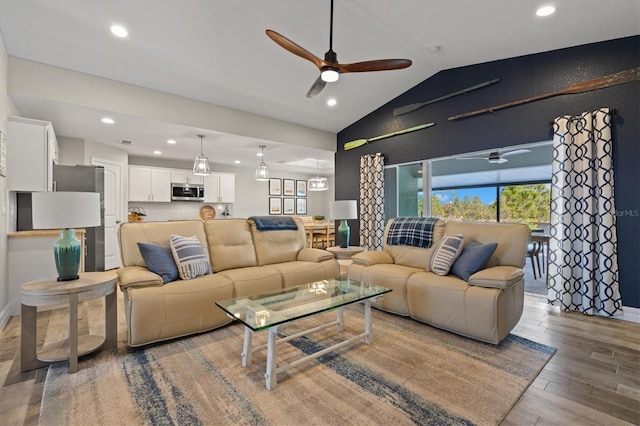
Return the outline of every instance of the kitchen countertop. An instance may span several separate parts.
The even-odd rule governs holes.
[[[28,231],[18,231],[7,234],[8,238],[28,238],[47,237],[51,237],[58,236],[61,230],[30,230]],[[75,229],[76,234],[80,234],[81,235],[85,233],[85,229]]]

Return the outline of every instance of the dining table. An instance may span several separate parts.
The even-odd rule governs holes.
[[[335,225],[332,223],[305,223],[304,225],[306,233],[306,237],[307,245],[309,248],[313,247],[314,233],[325,233],[330,232],[334,229]]]

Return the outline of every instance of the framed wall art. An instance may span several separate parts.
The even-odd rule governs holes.
[[[296,180],[296,196],[299,197],[306,197],[307,195],[307,181],[305,180]]]
[[[283,214],[288,215],[294,215],[295,213],[295,199],[293,198],[283,198],[283,206],[282,211],[283,209]]]
[[[280,178],[270,178],[269,181],[269,195],[272,196],[280,196],[282,195],[282,191],[281,180]]]
[[[296,201],[296,214],[299,215],[306,215],[307,213],[307,199],[305,198],[297,198]]]
[[[270,197],[269,200],[269,214],[272,215],[281,215],[282,213],[282,199],[280,198],[274,198]]]
[[[295,184],[295,180],[291,179],[283,179],[283,195],[286,196],[295,196],[296,194]]]

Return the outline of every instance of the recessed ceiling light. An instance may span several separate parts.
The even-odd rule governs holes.
[[[327,100],[327,105],[330,106],[335,106],[337,103],[336,99],[332,98],[331,98]]]
[[[153,154],[157,155],[161,155],[162,153],[162,152],[158,150],[154,150],[156,151],[153,151]]]
[[[548,16],[554,13],[556,9],[554,8],[556,7],[552,6],[548,5],[549,6],[544,6],[540,8],[536,11],[536,15],[541,17]]]
[[[107,124],[114,124],[115,122],[112,118],[106,117],[105,117],[101,119],[101,122]]]
[[[177,143],[176,140],[172,139],[168,139],[166,142],[169,144],[175,144]]]
[[[123,26],[119,25],[115,24],[117,25],[113,25],[110,27],[110,31],[116,36],[120,38],[124,38],[128,36],[128,31]]]
[[[242,162],[239,160],[234,160],[234,164],[239,164]]]

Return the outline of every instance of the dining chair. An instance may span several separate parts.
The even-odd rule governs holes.
[[[536,241],[530,241],[528,244],[527,256],[530,258],[534,277],[535,280],[539,277],[537,276],[542,277],[540,258],[539,259],[540,254],[541,244]],[[537,274],[535,273],[537,269]]]

